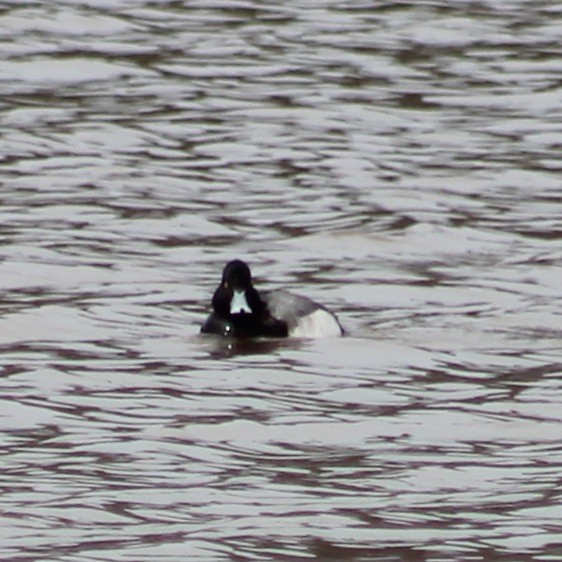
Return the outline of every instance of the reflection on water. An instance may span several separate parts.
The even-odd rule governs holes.
[[[560,476],[562,472],[561,239],[559,5],[500,0],[490,3],[251,3],[7,2],[0,14],[2,108],[0,312],[2,449],[0,550],[2,560],[102,561],[288,560],[558,560],[562,547]],[[237,257],[249,260],[261,286],[291,289],[324,303],[337,313],[349,334],[344,339],[309,341],[227,341],[198,335],[223,263]]]

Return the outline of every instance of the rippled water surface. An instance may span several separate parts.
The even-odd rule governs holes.
[[[562,559],[562,87],[562,8],[558,2],[513,0],[430,2],[307,1],[303,2],[77,0],[57,2],[4,2],[0,8],[0,220],[1,472],[0,558],[4,561],[118,562],[241,561],[556,561]],[[225,261],[246,258],[262,288],[285,287],[318,300],[338,313],[347,337],[327,340],[226,342],[197,334]]]

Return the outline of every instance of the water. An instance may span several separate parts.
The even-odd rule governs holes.
[[[560,5],[550,1],[436,2],[176,2],[74,1],[70,2],[4,2],[0,14],[1,155],[0,166],[1,284],[1,556],[2,561],[299,561],[553,561],[562,557],[562,356],[562,258]],[[251,262],[259,287],[283,287],[319,300],[337,313],[349,334],[337,340],[228,343],[197,335],[225,261],[237,257]]]

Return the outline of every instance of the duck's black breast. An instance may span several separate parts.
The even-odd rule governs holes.
[[[206,334],[214,334],[218,335],[227,336],[233,335],[233,325],[228,319],[222,318],[214,312],[207,317],[205,322],[200,329],[201,333]]]
[[[210,314],[201,328],[201,333],[241,338],[248,337],[277,337],[282,338],[288,336],[289,330],[287,322],[275,318],[268,313],[267,309],[263,309],[260,314],[249,314],[245,313],[235,314],[229,314],[228,317],[223,317],[215,312]]]

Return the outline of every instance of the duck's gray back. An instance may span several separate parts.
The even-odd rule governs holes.
[[[323,309],[322,306],[307,298],[284,290],[273,291],[262,293],[262,297],[268,306],[269,310],[274,317],[287,322],[289,326],[293,325],[301,318],[310,314],[319,309]]]

